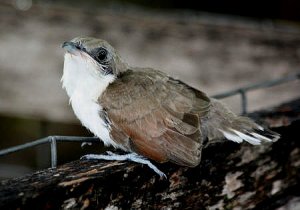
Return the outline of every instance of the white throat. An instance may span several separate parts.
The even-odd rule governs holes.
[[[83,54],[77,55],[71,55],[70,53],[66,53],[65,55],[63,75],[62,78],[63,87],[65,88],[67,93],[70,98],[70,102],[75,114],[82,124],[103,141],[105,145],[113,145],[114,147],[118,147],[115,143],[110,137],[109,133],[110,131],[109,126],[105,122],[100,116],[100,112],[104,109],[102,107],[98,102],[98,100],[109,84],[115,80],[114,75],[104,75],[100,74],[99,70],[99,66],[89,57]]]

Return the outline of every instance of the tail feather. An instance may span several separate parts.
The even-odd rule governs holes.
[[[209,142],[212,142],[225,137],[227,139],[239,143],[245,141],[249,143],[254,145],[258,145],[264,142],[272,142],[276,141],[280,138],[279,134],[261,126],[252,121],[250,118],[238,116],[233,113],[224,105],[220,102],[216,100],[212,100],[212,107],[208,117],[203,123],[202,127],[208,138]]]
[[[280,138],[280,134],[277,133],[268,129],[264,129],[262,130],[253,130],[255,131],[251,134],[254,136],[258,138],[260,138],[266,141],[270,141],[274,142],[278,140]]]
[[[243,132],[232,129],[229,130],[231,131],[225,131],[220,129],[226,139],[239,143],[246,141],[251,144],[256,145],[258,145],[262,143],[263,142],[272,142],[277,141],[280,137],[280,135],[274,132],[267,129],[261,130],[252,130],[248,131],[246,130]]]

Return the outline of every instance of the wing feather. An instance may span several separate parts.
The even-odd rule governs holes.
[[[200,129],[201,118],[206,116],[210,106],[210,99],[203,93],[194,89],[179,81],[171,78],[161,72],[149,69],[145,69],[141,71],[135,71],[129,70],[122,74],[114,83],[110,84],[100,99],[101,104],[105,109],[112,124],[111,136],[115,141],[120,142],[129,150],[133,151],[160,162],[170,161],[181,165],[190,166],[195,166],[200,162],[202,145],[202,135]]]

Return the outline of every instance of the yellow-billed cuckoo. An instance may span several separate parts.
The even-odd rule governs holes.
[[[237,116],[218,100],[209,97],[204,93],[158,70],[147,68],[132,67],[122,61],[115,49],[107,42],[103,40],[89,37],[78,37],[62,44],[65,49],[64,69],[62,78],[63,86],[66,90],[75,114],[84,126],[103,141],[105,145],[110,145],[131,153],[123,156],[112,153],[108,155],[88,155],[87,158],[111,159],[113,160],[130,159],[137,162],[145,163],[161,175],[165,175],[143,157],[149,158],[161,163],[169,161],[184,166],[194,167],[200,163],[202,148],[208,143],[218,140],[227,139],[239,143],[246,141],[254,145],[258,145],[265,141],[270,142],[279,139],[278,134],[260,126],[247,117]]]

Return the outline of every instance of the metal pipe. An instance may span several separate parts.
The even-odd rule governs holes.
[[[57,166],[57,148],[56,139],[54,135],[52,138],[51,136],[50,144],[51,160],[51,167],[54,168]]]
[[[268,81],[258,83],[242,87],[243,88],[240,88],[228,91],[212,96],[213,98],[220,99],[232,96],[239,94],[241,90],[242,90],[246,92],[252,90],[263,88],[271,87],[273,86],[282,84],[287,82],[296,80],[300,79],[300,72],[299,72],[295,74],[291,74],[285,77]]]
[[[6,149],[0,150],[0,156],[1,156],[12,153],[17,151],[26,149],[27,148],[33,147],[38,145],[43,144],[48,142],[48,138],[47,137],[45,138],[39,139],[35,141],[30,142],[23,144],[11,147]]]
[[[245,92],[242,88],[239,92],[240,92],[241,98],[241,107],[242,115],[248,114],[247,113],[247,101],[246,90]]]
[[[17,151],[26,149],[32,147],[50,142],[50,144],[53,140],[51,139],[55,139],[55,141],[66,142],[92,142],[90,143],[97,142],[101,142],[98,137],[88,137],[70,136],[49,136],[44,138],[43,138],[30,142],[8,148],[1,150],[0,151],[0,156],[6,155]]]

